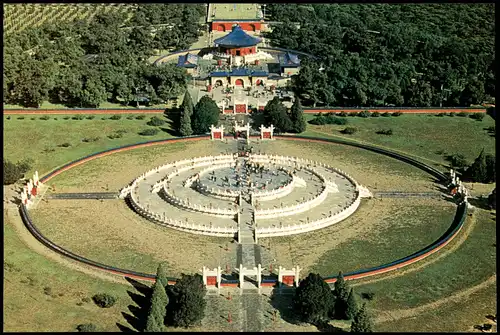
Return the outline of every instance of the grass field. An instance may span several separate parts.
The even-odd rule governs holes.
[[[143,129],[154,128],[146,124],[152,116],[147,116],[142,120],[137,120],[133,114],[133,120],[128,120],[126,115],[122,115],[121,120],[110,120],[110,115],[96,115],[93,120],[72,120],[73,115],[51,115],[49,120],[41,120],[39,116],[22,116],[12,115],[8,121],[4,116],[4,158],[15,161],[29,158],[33,160],[33,170],[38,170],[41,176],[55,168],[68,162],[95,152],[127,144],[173,137],[169,134],[170,128],[168,123],[156,128],[160,129],[159,134],[152,136],[144,136],[137,134]],[[123,131],[121,138],[110,139],[106,136],[114,135],[118,131]],[[99,138],[94,142],[82,142],[86,138]],[[70,143],[71,147],[59,147],[65,143]],[[68,121],[63,119],[69,117]],[[25,117],[21,120],[17,118]]]
[[[374,307],[381,310],[391,309],[412,308],[424,304],[431,303],[443,297],[448,296],[466,288],[479,284],[496,273],[496,230],[495,217],[487,211],[476,208],[474,218],[469,217],[466,224],[471,224],[472,219],[476,221],[473,230],[462,245],[456,250],[445,257],[441,258],[419,270],[397,277],[370,284],[360,284],[357,288],[358,293],[368,291],[375,292]],[[427,259],[437,258],[447,248],[453,248],[453,242],[443,250],[433,255]]]
[[[249,3],[233,4],[228,4],[218,3],[216,4],[211,4],[212,13],[209,14],[215,13],[215,16],[211,16],[211,20],[216,20],[239,19],[260,19],[258,5]]]
[[[444,156],[457,153],[463,154],[471,162],[476,158],[483,147],[487,153],[495,153],[495,138],[489,135],[485,128],[495,125],[495,120],[487,115],[481,122],[465,117],[439,117],[422,114],[413,115],[409,114],[404,114],[398,117],[371,117],[367,118],[355,117],[346,117],[348,125],[308,125],[306,134],[332,136],[345,138],[378,145],[442,164],[447,164]],[[351,135],[345,135],[340,132],[347,126],[357,127],[358,131]],[[392,136],[376,134],[377,130],[389,128],[393,130]],[[315,115],[306,115],[307,120],[313,119]]]

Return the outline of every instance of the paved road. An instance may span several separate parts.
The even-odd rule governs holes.
[[[60,200],[69,199],[117,199],[119,195],[118,193],[114,192],[97,192],[95,193],[58,193],[47,195],[46,194],[46,198],[51,199],[62,199]]]
[[[433,198],[443,198],[443,193],[433,192],[412,193],[410,192],[400,192],[394,191],[396,192],[375,192],[373,193],[374,197],[381,198],[403,198],[414,197]]]

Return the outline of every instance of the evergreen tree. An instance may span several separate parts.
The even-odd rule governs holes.
[[[151,303],[148,315],[146,326],[146,332],[160,332],[162,331],[166,314],[166,301],[168,304],[168,298],[165,289],[159,280],[157,279],[154,285],[151,299]]]
[[[310,323],[317,324],[327,320],[333,309],[333,301],[331,298],[331,290],[329,286],[319,274],[310,273],[305,279],[300,282],[299,286],[296,290],[294,300],[294,306],[298,315],[300,315],[303,321]]]
[[[189,112],[185,108],[181,113],[180,121],[179,132],[181,136],[189,136],[193,134],[193,131],[191,127],[191,118]]]
[[[488,178],[487,173],[487,167],[485,155],[483,149],[475,160],[465,171],[463,175],[464,180],[468,180],[474,182],[481,182],[479,183],[487,182]]]
[[[306,122],[304,116],[304,111],[299,97],[296,97],[291,109],[290,113],[291,127],[290,131],[296,133],[300,133],[306,130]]]
[[[351,289],[348,296],[346,310],[346,314],[347,318],[351,320],[354,319],[354,318],[358,312],[359,311],[356,299],[352,287]]]
[[[334,284],[334,289],[333,294],[335,298],[334,309],[334,317],[337,319],[349,319],[346,313],[347,309],[347,303],[349,295],[349,288],[343,276],[342,272],[339,273],[337,280]]]
[[[272,124],[275,128],[275,132],[279,133],[288,131],[291,127],[291,121],[286,108],[283,104],[278,97],[275,97],[267,103],[264,109],[264,116],[265,122],[268,126]]]
[[[351,325],[351,332],[373,332],[373,326],[372,321],[366,309],[366,304],[363,304],[363,305],[359,311],[354,318],[354,319]]]
[[[496,187],[488,197],[488,203],[491,209],[496,209]]]
[[[189,327],[201,321],[204,316],[206,305],[206,301],[204,297],[206,293],[206,288],[200,275],[196,274],[197,275],[184,275],[178,280],[174,286],[169,286],[172,300],[172,304],[169,304],[169,316],[172,324],[177,327]]]
[[[160,263],[157,268],[156,279],[157,283],[158,281],[164,289],[168,286],[168,279],[166,275],[166,267],[165,263]],[[168,297],[165,293],[165,295],[167,298],[167,300],[165,304],[168,304]]]
[[[217,125],[218,123],[220,111],[217,105],[214,100],[207,96],[203,96],[196,105],[194,109],[193,117],[191,118],[192,124],[192,129],[194,134],[203,134],[209,132],[211,125]]]
[[[188,112],[189,117],[191,117],[193,114],[194,109],[192,99],[190,94],[188,90],[186,90],[183,101],[180,107],[182,112]]]
[[[495,156],[491,155],[486,155],[485,159],[486,165],[486,174],[487,176],[485,182],[489,183],[494,182],[496,182],[496,160]]]

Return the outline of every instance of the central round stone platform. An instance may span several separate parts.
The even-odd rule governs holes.
[[[353,213],[359,205],[361,196],[369,196],[369,192],[343,171],[315,162],[298,158],[273,155],[253,154],[243,156],[236,154],[201,157],[179,161],[155,168],[136,179],[132,184],[122,190],[122,197],[128,196],[135,211],[157,224],[193,233],[217,236],[244,236],[262,237],[290,235],[319,229],[343,220]]]
[[[259,190],[273,191],[286,186],[290,184],[293,179],[290,172],[282,168],[275,168],[266,164],[257,163],[253,163],[247,158],[237,158],[235,167],[223,167],[204,174],[200,174],[200,178],[197,183],[203,188],[245,194]]]

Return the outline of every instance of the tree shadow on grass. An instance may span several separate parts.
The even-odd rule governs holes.
[[[122,333],[123,332],[136,332],[136,331],[129,327],[123,325],[117,322],[116,325]]]
[[[468,198],[468,202],[473,206],[484,210],[491,210],[491,208],[488,202],[488,198],[486,197],[480,197],[476,198]]]
[[[342,328],[334,326],[327,322],[323,322],[315,325],[319,332],[333,332],[342,333],[347,332],[342,329]]]
[[[126,276],[126,279],[135,289],[138,293],[133,292],[129,290],[127,292],[128,294],[136,305],[129,305],[128,309],[131,314],[122,311],[122,315],[131,327],[138,331],[142,331],[145,329],[152,291],[152,289],[146,285]],[[119,329],[126,328],[126,326],[120,325]]]

